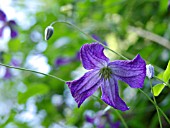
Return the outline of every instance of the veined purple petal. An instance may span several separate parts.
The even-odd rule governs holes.
[[[137,55],[133,60],[120,60],[114,61],[108,64],[108,68],[109,66],[112,70],[113,75],[119,80],[126,82],[128,84],[133,88],[142,88],[143,86],[144,80],[146,76],[146,64],[144,60],[139,56],[141,55]]]
[[[92,95],[98,88],[100,86],[101,82],[99,75],[99,70],[92,70],[94,71],[90,71],[84,74],[85,75],[80,78],[80,79],[72,81],[73,82],[66,82],[66,83],[70,89],[71,93],[75,100],[78,104],[78,108],[83,103],[85,99]]]
[[[93,44],[87,44],[83,45],[80,51],[80,55],[84,68],[88,70],[96,68],[100,68],[104,66],[106,66],[109,61],[109,59],[105,56],[103,52],[104,48],[101,44],[95,43],[91,43]]]
[[[103,79],[104,83],[103,81],[101,88],[102,88],[102,100],[107,104],[115,108],[116,109],[123,111],[129,110],[129,109],[125,103],[119,96],[117,81],[115,77],[113,75],[110,79],[104,80]]]
[[[0,21],[2,21],[6,22],[6,15],[1,9],[0,11]]]

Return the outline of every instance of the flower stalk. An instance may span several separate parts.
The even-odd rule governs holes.
[[[123,124],[125,128],[128,128],[128,126],[125,121],[121,114],[120,114],[118,110],[115,110],[116,113],[118,117],[119,117]]]
[[[66,81],[60,78],[53,75],[40,72],[28,69],[19,67],[12,66],[0,63],[1,66],[4,66],[8,68],[18,69],[19,70],[26,71],[34,73],[39,74],[46,76],[51,77],[60,81],[64,82],[65,84]]]
[[[93,40],[93,41],[97,42],[103,46],[105,46],[103,47],[111,51],[121,57],[125,59],[126,60],[127,60],[129,59],[119,53],[111,49],[100,42],[101,41],[96,40],[81,30],[76,26],[74,24],[64,21],[56,21],[52,23],[51,22],[51,26],[55,24],[56,23],[63,23],[71,26],[76,29],[80,32],[87,36],[88,38]],[[160,127],[162,128],[162,124],[161,122],[160,115],[159,110],[165,118],[170,125],[170,121],[166,115],[162,110],[157,104],[154,96],[153,95],[154,102],[143,90],[139,89],[137,89],[141,92],[147,97],[149,101],[151,101],[156,108],[157,111],[160,124]],[[65,83],[66,81],[60,78],[53,75],[47,74],[40,72],[36,71],[23,68],[19,67],[16,67],[0,63],[1,66],[4,66],[8,68],[12,68],[24,71],[27,71],[43,75],[54,78],[55,79],[59,80]],[[120,113],[116,110],[117,115],[118,115],[125,127],[125,128],[129,128],[128,127],[126,123]],[[159,80],[161,80],[156,77],[153,77]],[[150,81],[151,86],[152,88],[152,85]],[[169,86],[168,83],[167,85]],[[109,109],[111,108],[106,108]]]
[[[51,23],[50,26],[52,26],[57,23],[63,23],[73,27],[74,28],[83,34],[88,38],[100,44],[105,48],[109,50],[119,56],[126,60],[128,60],[128,58],[124,56],[117,52],[116,52],[105,45],[101,42],[88,35],[88,34],[84,32],[75,25],[69,22],[65,21],[55,21]]]
[[[153,100],[155,104],[155,106],[157,113],[160,126],[160,128],[162,128],[162,124],[160,115],[159,111],[157,107],[157,103],[154,95],[153,96]],[[150,78],[149,80],[152,93],[153,91],[152,82]]]

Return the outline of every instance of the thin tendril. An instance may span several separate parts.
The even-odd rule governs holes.
[[[154,102],[143,90],[139,89],[138,90],[144,94],[149,100],[151,102],[156,106],[154,107],[157,107],[160,111],[169,124],[170,124],[170,120],[169,119],[159,106],[157,106]]]
[[[93,38],[86,33],[84,32],[75,25],[71,23],[64,21],[55,21],[50,24],[51,26],[57,23],[63,23],[71,26],[77,30],[82,33],[87,37],[92,40],[100,44],[105,48],[116,54],[124,59],[128,60],[129,59],[119,53],[117,52],[116,52],[103,44],[103,43]]]
[[[51,77],[63,82],[67,82],[66,81],[60,78],[53,75],[48,74],[36,71],[32,70],[19,67],[16,67],[4,64],[0,63],[1,66],[4,66],[8,68],[18,69],[19,70],[32,72],[38,74],[40,74],[46,76]]]
[[[64,21],[55,21],[51,23],[51,26],[55,24],[56,23],[63,23],[71,26],[77,30],[82,33],[87,37],[92,40],[99,43],[107,49],[121,57],[125,59],[126,60],[128,60],[128,58],[113,50],[106,46],[101,42],[93,38],[86,33],[84,32],[75,25],[71,23]],[[158,104],[155,104],[153,100],[143,91],[141,89],[137,89],[144,94],[155,106],[156,107],[157,107],[165,118],[170,125],[170,121],[166,115],[162,110],[163,109],[159,108],[160,107],[156,105]],[[158,77],[157,79],[159,80]]]
[[[166,83],[162,80],[156,76],[154,76],[154,78],[162,82],[170,88],[170,85],[167,83]]]
[[[155,106],[157,113],[160,126],[160,128],[162,128],[162,124],[159,111],[157,107],[158,106]],[[151,80],[149,80],[150,82],[150,86],[153,94],[153,90],[153,89]],[[155,105],[157,105],[156,98],[155,100],[154,94],[153,97]]]
[[[99,43],[107,49],[121,57],[127,60],[129,59],[127,58],[119,53],[118,53],[113,50],[109,48],[99,41],[93,38],[81,30],[76,26],[75,25],[68,22],[62,21],[56,21],[52,23],[51,22],[51,26],[55,24],[56,23],[64,23],[69,25],[73,27],[88,37],[88,38],[93,40]],[[19,67],[16,67],[0,63],[1,66],[4,66],[8,68],[11,68],[20,70],[27,71],[43,75],[54,78],[63,82],[67,82],[66,81],[60,78],[53,75],[47,74],[40,72],[36,71],[23,68]],[[158,110],[159,108],[159,110],[165,118],[170,125],[170,121],[166,115],[162,110],[162,109],[157,106],[156,102],[153,101],[145,92],[140,89],[137,89],[141,92],[154,104],[158,113],[159,120],[160,124],[160,127],[162,128],[161,122],[160,120],[160,116]],[[115,113],[116,111],[116,113],[119,117],[123,124],[124,124],[125,128],[129,128],[128,127],[126,123],[121,114],[116,110]],[[110,106],[109,106],[105,108],[104,112],[105,112],[111,108]],[[156,77],[155,78],[157,79],[163,82],[163,81]],[[167,83],[166,84],[169,86]],[[155,98],[154,100],[156,101]]]
[[[125,121],[121,114],[117,111],[119,110],[114,109],[114,110],[116,113],[118,117],[119,117],[123,124],[125,128],[128,128],[128,126]],[[103,111],[103,113],[106,113],[109,109],[113,108],[111,106],[107,106]]]
[[[128,127],[124,119],[120,113],[119,114],[118,110],[115,110],[116,113],[118,117],[119,117],[123,124],[125,128],[129,128]]]

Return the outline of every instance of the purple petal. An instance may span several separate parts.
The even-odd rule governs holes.
[[[102,84],[102,100],[107,104],[115,108],[116,109],[123,111],[125,111],[129,109],[123,100],[119,97],[118,88],[117,81],[115,77],[113,75],[110,79],[104,80],[104,84]]]
[[[6,79],[10,79],[12,76],[11,72],[9,68],[6,68],[6,71],[4,77]]]
[[[84,68],[88,70],[96,68],[100,68],[107,65],[107,64],[109,60],[104,54],[103,52],[104,48],[101,44],[95,43],[91,43],[93,44],[87,44],[83,45],[80,51],[80,55]]]
[[[0,29],[0,37],[4,36],[3,35],[3,33],[5,26],[2,26]]]
[[[11,61],[11,65],[16,66],[14,67],[20,66],[21,63],[22,62],[13,58]]]
[[[6,15],[1,9],[0,11],[0,21],[2,21],[6,22]]]
[[[77,52],[74,58],[75,59],[73,60],[80,61],[80,52]]]
[[[55,64],[57,67],[60,66],[68,64],[72,62],[72,59],[70,58],[59,57],[61,58],[57,58],[55,62]]]
[[[107,46],[107,43],[104,41],[101,42],[101,41],[100,37],[96,36],[98,35],[92,34],[92,38],[102,43]]]
[[[100,124],[95,127],[99,128],[105,128],[104,124]]]
[[[114,61],[108,64],[110,65],[108,65],[112,70],[112,72],[117,79],[125,82],[131,86],[133,88],[142,88],[143,86],[144,80],[146,76],[146,64],[144,60],[139,56],[141,55],[137,55],[133,60],[120,60]]]
[[[16,38],[18,36],[18,32],[12,28],[11,29],[11,35],[10,33],[11,37],[12,38]]]
[[[88,115],[85,116],[86,121],[90,123],[94,123],[94,118],[93,118]]]
[[[99,74],[99,70],[92,70],[94,71],[90,71],[84,74],[85,75],[80,78],[80,79],[72,81],[73,82],[66,82],[66,83],[70,89],[71,93],[75,100],[78,104],[78,107],[80,107],[80,106],[84,101],[84,100],[90,96],[97,90],[101,83],[99,82],[101,82],[100,78],[98,74]]]
[[[11,31],[11,38],[14,38],[18,36],[18,33],[15,27],[16,27],[17,24],[16,23],[14,20],[10,20],[8,23]]]
[[[97,35],[93,34],[92,33],[92,38],[98,41],[102,41],[101,40]]]
[[[120,122],[115,122],[117,123],[110,123],[110,127],[113,128],[119,128],[120,126]]]
[[[16,26],[17,25],[15,21],[13,20],[9,20],[8,22],[9,26]]]

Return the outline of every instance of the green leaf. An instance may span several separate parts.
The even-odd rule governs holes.
[[[21,104],[26,102],[28,98],[29,98],[36,95],[41,95],[46,94],[49,90],[48,86],[44,85],[46,84],[36,83],[38,84],[34,84],[28,87],[27,91],[23,93],[19,93],[18,96],[18,103]]]
[[[163,80],[163,76],[164,72],[162,72],[158,74],[157,77],[162,80]]]
[[[16,52],[20,49],[21,45],[19,44],[21,44],[19,39],[11,39],[8,44],[8,46],[10,50],[11,51]]]
[[[163,75],[163,78],[164,82],[168,82],[168,81],[170,78],[170,61],[169,61],[166,69]]]
[[[159,8],[159,12],[162,14],[166,12],[168,7],[167,8],[168,2],[169,1],[160,0]]]
[[[165,86],[164,84],[158,84],[153,87],[153,92],[154,96],[157,96],[161,93]]]

